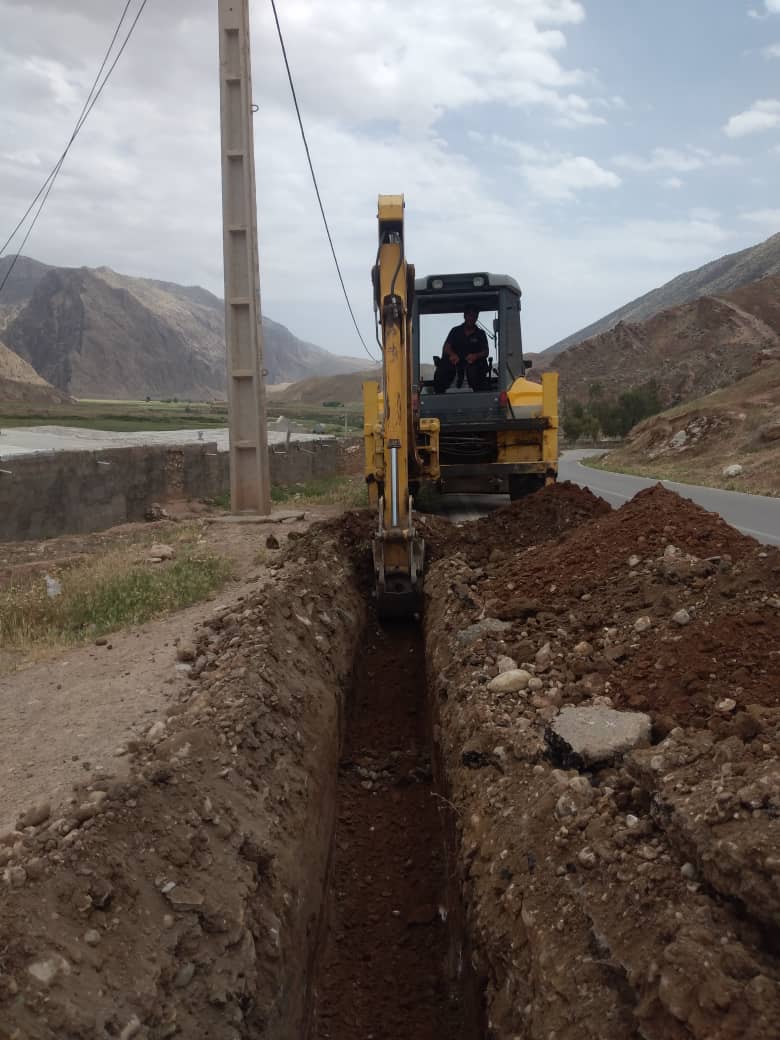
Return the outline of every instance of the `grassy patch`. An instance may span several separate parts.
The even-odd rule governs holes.
[[[273,485],[271,489],[272,502],[279,504],[305,504],[340,505],[346,508],[361,508],[368,505],[367,487],[363,478],[355,476],[330,476],[290,485]]]
[[[50,573],[61,581],[62,595],[49,599],[43,579],[5,590],[0,595],[0,646],[8,650],[30,650],[36,647],[64,646],[100,636],[130,624],[139,624],[202,600],[231,576],[231,565],[222,557],[199,551],[197,546],[183,544],[177,551],[177,558],[160,564],[148,563],[140,545],[114,550],[60,573],[54,567]]]

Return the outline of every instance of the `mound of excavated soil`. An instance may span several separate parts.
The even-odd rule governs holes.
[[[484,986],[487,1017],[496,1040],[553,1036],[605,1040],[734,1037],[770,1040],[780,1013],[780,961],[775,937],[780,926],[780,551],[766,548],[675,494],[656,486],[615,511],[588,519],[553,539],[527,548],[506,539],[484,565],[464,551],[432,566],[426,580],[426,643],[430,696],[438,711],[436,732],[455,829],[472,963]],[[653,743],[577,769],[550,731],[562,708],[640,710],[649,714]],[[603,737],[615,723],[588,713],[589,740]]]

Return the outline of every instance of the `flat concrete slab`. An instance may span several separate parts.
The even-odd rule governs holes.
[[[552,720],[545,733],[545,738],[555,756],[567,768],[586,768],[610,763],[632,749],[650,745],[652,722],[647,714],[635,712],[624,712],[601,706],[587,707],[566,706]]]

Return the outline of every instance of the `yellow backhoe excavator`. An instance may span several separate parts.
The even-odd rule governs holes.
[[[404,196],[380,194],[378,205],[379,246],[371,278],[382,349],[382,384],[373,381],[363,384],[365,463],[370,505],[378,510],[378,527],[372,543],[378,611],[381,617],[412,615],[421,608],[424,543],[414,526],[413,496],[423,483],[433,483],[443,492],[504,492],[517,499],[556,479],[558,452],[557,374],[544,372],[541,384],[526,380],[520,328],[520,288],[512,277],[484,272],[433,276],[415,280],[414,267],[406,261],[404,238]],[[483,377],[476,389],[459,383],[445,391],[432,378],[425,378],[423,351],[423,320],[461,314],[466,310],[494,314],[492,325],[484,330],[491,343]]]

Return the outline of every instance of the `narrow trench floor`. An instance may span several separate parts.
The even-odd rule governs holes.
[[[316,1040],[445,1040],[470,1040],[476,1035],[463,1027],[457,981],[452,975],[445,895],[445,857],[444,834],[433,783],[422,632],[414,623],[380,628],[370,622],[356,667],[344,748],[340,765],[329,927],[317,982]]]

